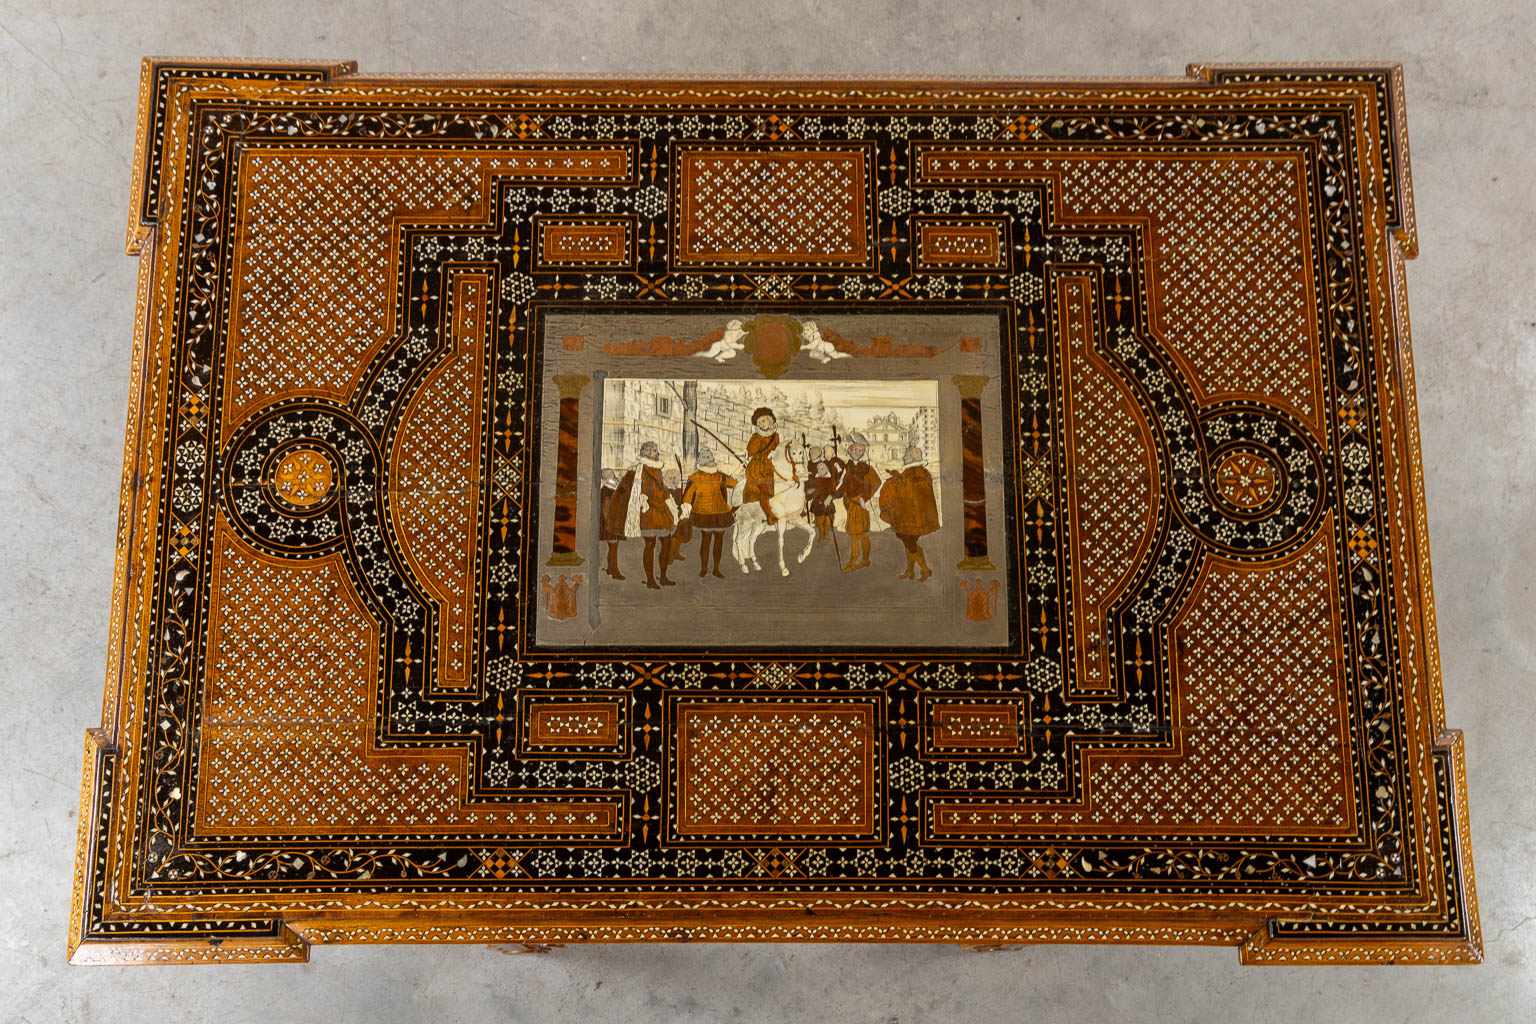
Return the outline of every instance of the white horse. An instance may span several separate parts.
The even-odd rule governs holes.
[[[732,553],[743,573],[762,570],[756,555],[756,543],[762,535],[770,531],[777,531],[779,564],[782,576],[791,575],[785,560],[785,536],[788,529],[803,530],[806,535],[805,547],[795,561],[804,563],[814,546],[816,532],[807,515],[804,482],[806,478],[808,446],[786,442],[771,456],[774,472],[774,494],[768,501],[777,523],[769,525],[758,501],[742,502],[743,480],[733,491],[731,503],[741,505],[737,511],[732,539]]]

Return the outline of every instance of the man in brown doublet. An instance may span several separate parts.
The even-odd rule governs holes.
[[[917,581],[925,581],[932,575],[918,541],[921,537],[939,530],[939,521],[931,474],[922,463],[922,450],[915,445],[906,449],[904,466],[890,475],[880,490],[880,514],[882,519],[891,525],[892,531],[903,543],[906,553],[906,568],[899,578],[913,579],[915,569],[921,573]]]
[[[771,409],[764,407],[755,410],[752,416],[755,432],[747,442],[748,461],[746,467],[746,482],[743,493],[743,502],[759,501],[768,525],[775,525],[778,519],[771,510],[770,502],[775,490],[774,480],[775,474],[771,459],[779,444],[779,437],[774,428],[777,419]]]
[[[734,511],[729,502],[730,492],[738,482],[718,469],[712,451],[701,450],[697,459],[697,470],[690,476],[682,497],[682,505],[685,517],[690,518],[694,527],[700,534],[700,578],[709,573],[709,562],[712,552],[714,576],[723,578],[720,566],[724,533],[734,522]]]
[[[869,565],[869,542],[870,515],[864,503],[877,492],[880,483],[877,471],[863,460],[867,449],[867,439],[856,431],[850,438],[849,459],[837,487],[837,495],[843,499],[847,514],[846,528],[850,541],[850,556],[842,572],[849,573]]]

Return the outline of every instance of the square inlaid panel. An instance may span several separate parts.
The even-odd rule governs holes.
[[[436,80],[361,76],[352,65],[149,61],[144,69],[128,243],[141,268],[104,723],[87,738],[71,953],[76,962],[303,960],[313,943],[736,940],[1205,943],[1238,946],[1245,962],[1477,961],[1480,951],[1459,735],[1443,724],[1402,265],[1416,248],[1398,68],[1195,66],[1184,79],[1114,82]]]

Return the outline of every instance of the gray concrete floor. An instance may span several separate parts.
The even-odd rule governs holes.
[[[1530,167],[1536,156],[1536,7],[1527,0],[1320,0],[1296,5],[1220,0],[1093,0],[715,3],[662,0],[523,3],[152,3],[145,0],[0,0],[0,345],[0,521],[7,523],[0,601],[0,762],[5,768],[0,824],[0,1020],[92,1020],[789,1020],[886,1021],[1078,1020],[1530,1020],[1536,1006],[1536,772],[1530,755],[1536,723],[1536,462],[1536,198]],[[1473,832],[1488,963],[1473,969],[1239,969],[1233,949],[1044,947],[984,956],[941,947],[753,946],[590,947],[515,959],[479,948],[318,948],[306,967],[81,969],[63,964],[82,732],[98,720],[134,293],[134,263],[122,253],[140,55],[356,58],[365,71],[560,71],[1073,76],[1179,74],[1188,60],[1396,59],[1405,63],[1422,257],[1408,266],[1449,724],[1466,730]]]

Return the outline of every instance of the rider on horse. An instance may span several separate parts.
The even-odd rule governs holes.
[[[747,444],[748,460],[746,466],[746,480],[742,496],[743,502],[758,501],[769,525],[776,525],[777,518],[770,508],[770,500],[775,494],[775,472],[771,459],[780,442],[776,429],[776,417],[771,408],[763,407],[753,411],[752,419],[755,429]]]

